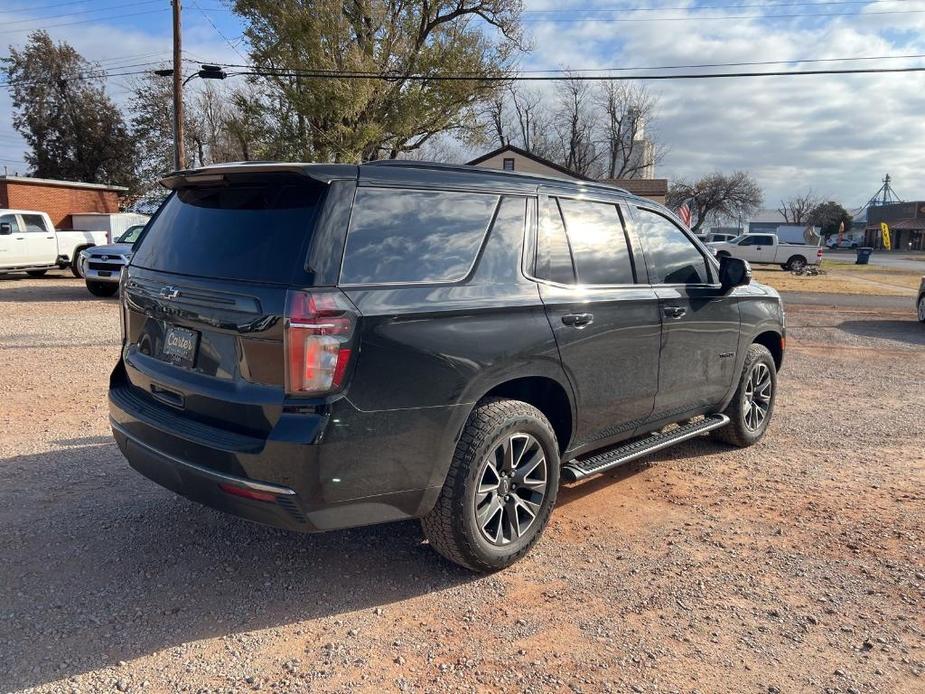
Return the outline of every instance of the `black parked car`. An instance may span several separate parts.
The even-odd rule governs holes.
[[[184,496],[249,519],[290,529],[316,531],[420,517],[429,542],[449,559],[479,571],[503,568],[524,555],[541,534],[554,505],[560,479],[577,480],[707,431],[738,447],[755,443],[769,426],[784,347],[784,316],[776,291],[751,282],[747,263],[731,257],[718,262],[664,207],[609,186],[474,168],[404,162],[357,165],[242,163],[178,172],[163,181],[172,192],[136,245],[130,266],[122,274],[123,354],[110,379],[111,422],[117,442],[134,469]]]

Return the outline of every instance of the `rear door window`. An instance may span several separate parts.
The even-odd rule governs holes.
[[[612,204],[560,198],[559,202],[564,218],[569,242],[574,260],[578,283],[592,285],[634,284],[635,279],[623,225],[616,205]]]
[[[135,250],[133,264],[144,268],[199,277],[278,283],[290,283],[297,269],[303,266],[322,189],[318,184],[291,176],[265,176],[258,180],[235,182],[222,186],[194,187],[177,190],[166,202],[141,238]]]
[[[339,283],[346,285],[358,285],[455,282],[465,278],[473,266],[499,201],[499,196],[477,193],[445,191],[417,191],[366,187],[357,190],[347,238]]]
[[[41,215],[23,214],[22,218],[25,229],[28,232],[38,232],[42,233],[47,231],[46,230],[43,217]]]
[[[645,209],[637,208],[636,216],[639,232],[645,251],[650,280],[654,284],[705,284],[710,281],[705,259],[694,244],[678,226],[665,217]]]

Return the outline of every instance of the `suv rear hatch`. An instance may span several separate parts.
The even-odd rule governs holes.
[[[242,436],[265,438],[278,419],[286,395],[285,318],[291,287],[306,288],[318,284],[318,275],[308,268],[306,260],[330,189],[329,183],[290,171],[261,172],[245,169],[213,175],[179,175],[167,181],[175,188],[137,244],[131,264],[123,279],[122,304],[125,338],[123,355],[128,382],[121,396],[134,398],[156,411],[162,410],[176,426],[177,416]]]

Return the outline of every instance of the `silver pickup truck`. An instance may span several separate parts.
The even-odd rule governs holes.
[[[117,293],[122,269],[131,261],[133,245],[142,232],[144,225],[136,225],[128,228],[113,244],[89,248],[79,254],[79,261],[81,273],[85,279],[87,288],[94,296],[109,297]]]

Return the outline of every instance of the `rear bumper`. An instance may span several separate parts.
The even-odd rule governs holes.
[[[165,453],[134,437],[121,425],[111,418],[111,424],[115,440],[132,468],[151,480],[176,493],[204,504],[263,524],[299,530],[306,529],[307,520],[295,500],[296,492],[286,487],[255,482],[245,478],[224,474]],[[253,491],[267,500],[250,499],[222,491],[222,485]]]
[[[114,438],[132,468],[162,486],[192,500],[259,523],[304,532],[316,532],[421,517],[433,507],[442,485],[430,481],[440,477],[438,458],[432,454],[412,460],[407,446],[388,451],[386,441],[356,435],[375,426],[369,414],[343,408],[335,414],[284,414],[266,439],[234,433],[196,422],[167,406],[159,406],[129,385],[113,385],[109,395],[110,417]],[[258,499],[248,498],[247,490],[257,492]],[[393,457],[402,470],[402,475],[391,462]],[[391,427],[390,420],[383,420],[381,427]]]

